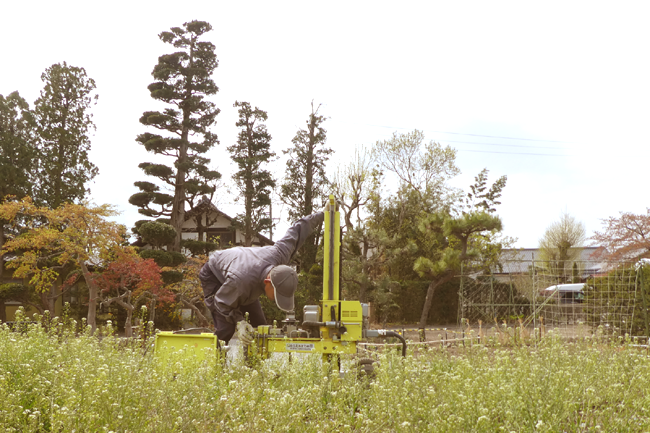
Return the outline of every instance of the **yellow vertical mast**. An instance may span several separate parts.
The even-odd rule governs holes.
[[[325,212],[324,247],[324,269],[323,292],[323,321],[337,321],[339,294],[340,250],[340,214],[336,206],[335,196],[329,195],[329,210]]]

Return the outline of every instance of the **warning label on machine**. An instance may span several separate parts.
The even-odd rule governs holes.
[[[312,351],[316,348],[314,344],[306,343],[286,343],[286,350],[289,351]]]

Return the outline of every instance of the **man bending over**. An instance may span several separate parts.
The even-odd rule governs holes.
[[[203,290],[204,301],[211,313],[215,327],[215,333],[219,339],[228,343],[236,330],[240,340],[245,344],[252,342],[252,328],[266,324],[266,320],[259,299],[264,292],[269,299],[274,300],[279,308],[286,312],[294,311],[294,294],[297,287],[298,278],[295,270],[288,265],[298,249],[303,245],[306,239],[324,220],[324,211],[299,219],[287,232],[284,237],[271,246],[257,247],[237,247],[213,252],[208,261],[201,269],[199,276]],[[244,313],[249,313],[250,325],[244,319]]]

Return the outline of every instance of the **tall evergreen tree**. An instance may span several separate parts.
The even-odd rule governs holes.
[[[7,195],[13,195],[20,199],[32,193],[32,177],[35,160],[34,133],[34,127],[33,118],[28,104],[16,91],[5,97],[0,94],[0,205]],[[0,321],[6,321],[4,300],[24,292],[22,285],[13,285],[11,290],[0,290]],[[0,219],[0,250],[2,250],[5,240],[5,221]],[[0,286],[4,270],[4,260],[0,253]]]
[[[178,51],[160,56],[152,72],[155,82],[148,86],[152,98],[170,105],[162,111],[146,111],[140,119],[141,124],[166,132],[165,136],[148,132],[139,135],[136,140],[152,153],[171,157],[174,161],[169,165],[145,162],[138,165],[146,174],[157,178],[172,191],[170,195],[152,182],[134,182],[141,192],[130,196],[129,202],[138,207],[141,214],[151,217],[168,216],[171,220],[170,224],[176,229],[177,236],[170,246],[172,251],[180,251],[181,228],[185,218],[185,205],[188,199],[213,192],[215,182],[221,174],[207,167],[210,160],[202,156],[218,142],[217,136],[209,131],[220,111],[213,102],[207,101],[206,97],[217,93],[218,89],[211,77],[218,64],[214,45],[210,42],[200,40],[201,36],[213,28],[209,23],[201,21],[184,22],[183,28],[175,27],[158,35],[163,42],[170,44]]]
[[[60,64],[55,64],[45,70],[40,79],[46,84],[35,102],[34,116],[36,120],[39,152],[38,186],[34,192],[35,201],[47,205],[52,208],[57,208],[63,204],[82,200],[90,191],[85,185],[99,173],[97,167],[89,160],[88,155],[91,145],[89,135],[95,128],[89,108],[96,103],[98,95],[93,93],[96,87],[94,80],[87,76],[85,69],[68,65],[64,62]]]
[[[328,182],[325,172],[325,165],[332,151],[330,148],[325,147],[326,139],[326,131],[322,125],[327,118],[318,114],[319,106],[315,109],[312,101],[312,109],[306,123],[307,127],[298,131],[292,141],[293,146],[283,152],[289,156],[287,164],[285,179],[281,186],[281,200],[288,205],[290,218],[294,220],[313,213],[315,209],[319,208],[326,193],[324,189]],[[303,248],[298,254],[298,262],[303,269],[308,271],[315,262],[320,231],[315,231],[306,241]]]
[[[244,213],[237,216],[236,221],[237,225],[242,227],[245,238],[245,246],[251,246],[254,233],[270,229],[272,222],[266,211],[271,203],[270,195],[276,184],[270,171],[263,169],[263,165],[271,161],[276,156],[270,149],[271,136],[268,132],[264,123],[268,118],[267,113],[257,107],[253,109],[249,102],[235,102],[234,106],[239,108],[239,118],[236,125],[240,129],[236,145],[228,147],[232,159],[237,164],[238,170],[233,176],[236,186],[244,200],[245,209]]]
[[[32,177],[36,154],[34,143],[34,126],[33,117],[28,104],[17,92],[13,92],[6,97],[0,94],[0,203],[6,195],[13,195],[20,199],[32,193]]]

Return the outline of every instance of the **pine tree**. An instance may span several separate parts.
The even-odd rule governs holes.
[[[244,202],[245,213],[236,216],[236,224],[242,228],[245,236],[245,246],[251,246],[254,234],[261,231],[270,229],[272,222],[265,211],[271,203],[270,195],[276,184],[270,171],[263,169],[262,166],[272,161],[276,154],[270,151],[271,136],[268,132],[264,123],[268,118],[267,113],[257,107],[253,109],[248,102],[235,102],[234,106],[239,108],[239,119],[236,124],[240,130],[236,144],[227,148],[239,170],[232,176]]]
[[[502,227],[501,219],[494,213],[507,179],[503,175],[492,186],[488,185],[487,170],[481,171],[470,188],[471,192],[466,195],[448,186],[447,181],[460,172],[456,164],[456,150],[433,142],[425,143],[423,132],[415,130],[404,134],[395,133],[391,139],[377,142],[372,150],[380,168],[398,178],[399,186],[396,192],[377,203],[372,204],[370,211],[372,215],[371,227],[379,241],[375,251],[383,252],[386,275],[400,287],[401,300],[411,298],[422,293],[423,283],[427,285],[419,323],[421,329],[425,326],[434,298],[440,295],[438,291],[459,272],[462,264],[467,271],[468,267],[485,268],[492,264],[502,244],[495,237]],[[463,195],[467,197],[458,204]]]
[[[45,85],[35,103],[34,115],[36,120],[39,152],[39,182],[34,194],[35,202],[45,204],[54,209],[65,203],[78,202],[91,192],[85,185],[98,174],[98,168],[87,158],[91,146],[89,134],[95,128],[89,108],[96,103],[98,96],[93,93],[96,87],[94,80],[88,77],[84,69],[68,65],[64,62],[50,67],[40,76]]]
[[[318,113],[320,106],[315,109],[312,101],[312,110],[306,123],[307,127],[298,131],[292,141],[293,146],[283,152],[289,156],[287,164],[285,179],[281,186],[281,199],[289,208],[289,215],[292,220],[296,220],[304,216],[312,214],[314,210],[319,208],[326,194],[325,187],[328,183],[325,171],[325,165],[332,151],[330,148],[325,147],[326,137],[326,131],[322,125],[326,118]],[[307,238],[304,246],[298,254],[298,261],[301,267],[307,272],[315,262],[320,232],[316,231]]]
[[[192,219],[196,227],[197,235],[197,239],[184,239],[181,245],[193,255],[191,256],[204,255],[208,256],[210,252],[220,248],[220,242],[216,239],[208,235],[208,228],[218,221],[221,212],[213,212],[216,208],[212,201],[213,195],[209,196],[203,195],[198,201],[190,200],[191,210],[186,213],[186,220]]]
[[[170,223],[176,230],[177,236],[170,245],[172,251],[180,251],[182,227],[185,217],[185,205],[187,201],[203,194],[214,192],[214,184],[221,174],[208,168],[210,160],[202,156],[218,142],[217,136],[209,131],[220,111],[213,102],[207,101],[206,97],[217,93],[218,89],[211,77],[218,64],[214,45],[210,42],[200,40],[201,36],[213,29],[209,23],[201,21],[184,22],[183,28],[174,27],[158,36],[162,41],[171,45],[179,51],[160,56],[158,63],[153,70],[152,75],[156,81],[148,86],[152,98],[170,105],[162,111],[146,111],[140,119],[141,124],[166,132],[165,136],[148,132],[139,135],[136,140],[152,153],[172,157],[173,163],[168,165],[145,162],[138,165],[147,175],[156,177],[171,190],[171,195],[152,182],[134,182],[141,192],[130,196],[129,203],[139,207],[140,213],[149,217],[170,216]]]

